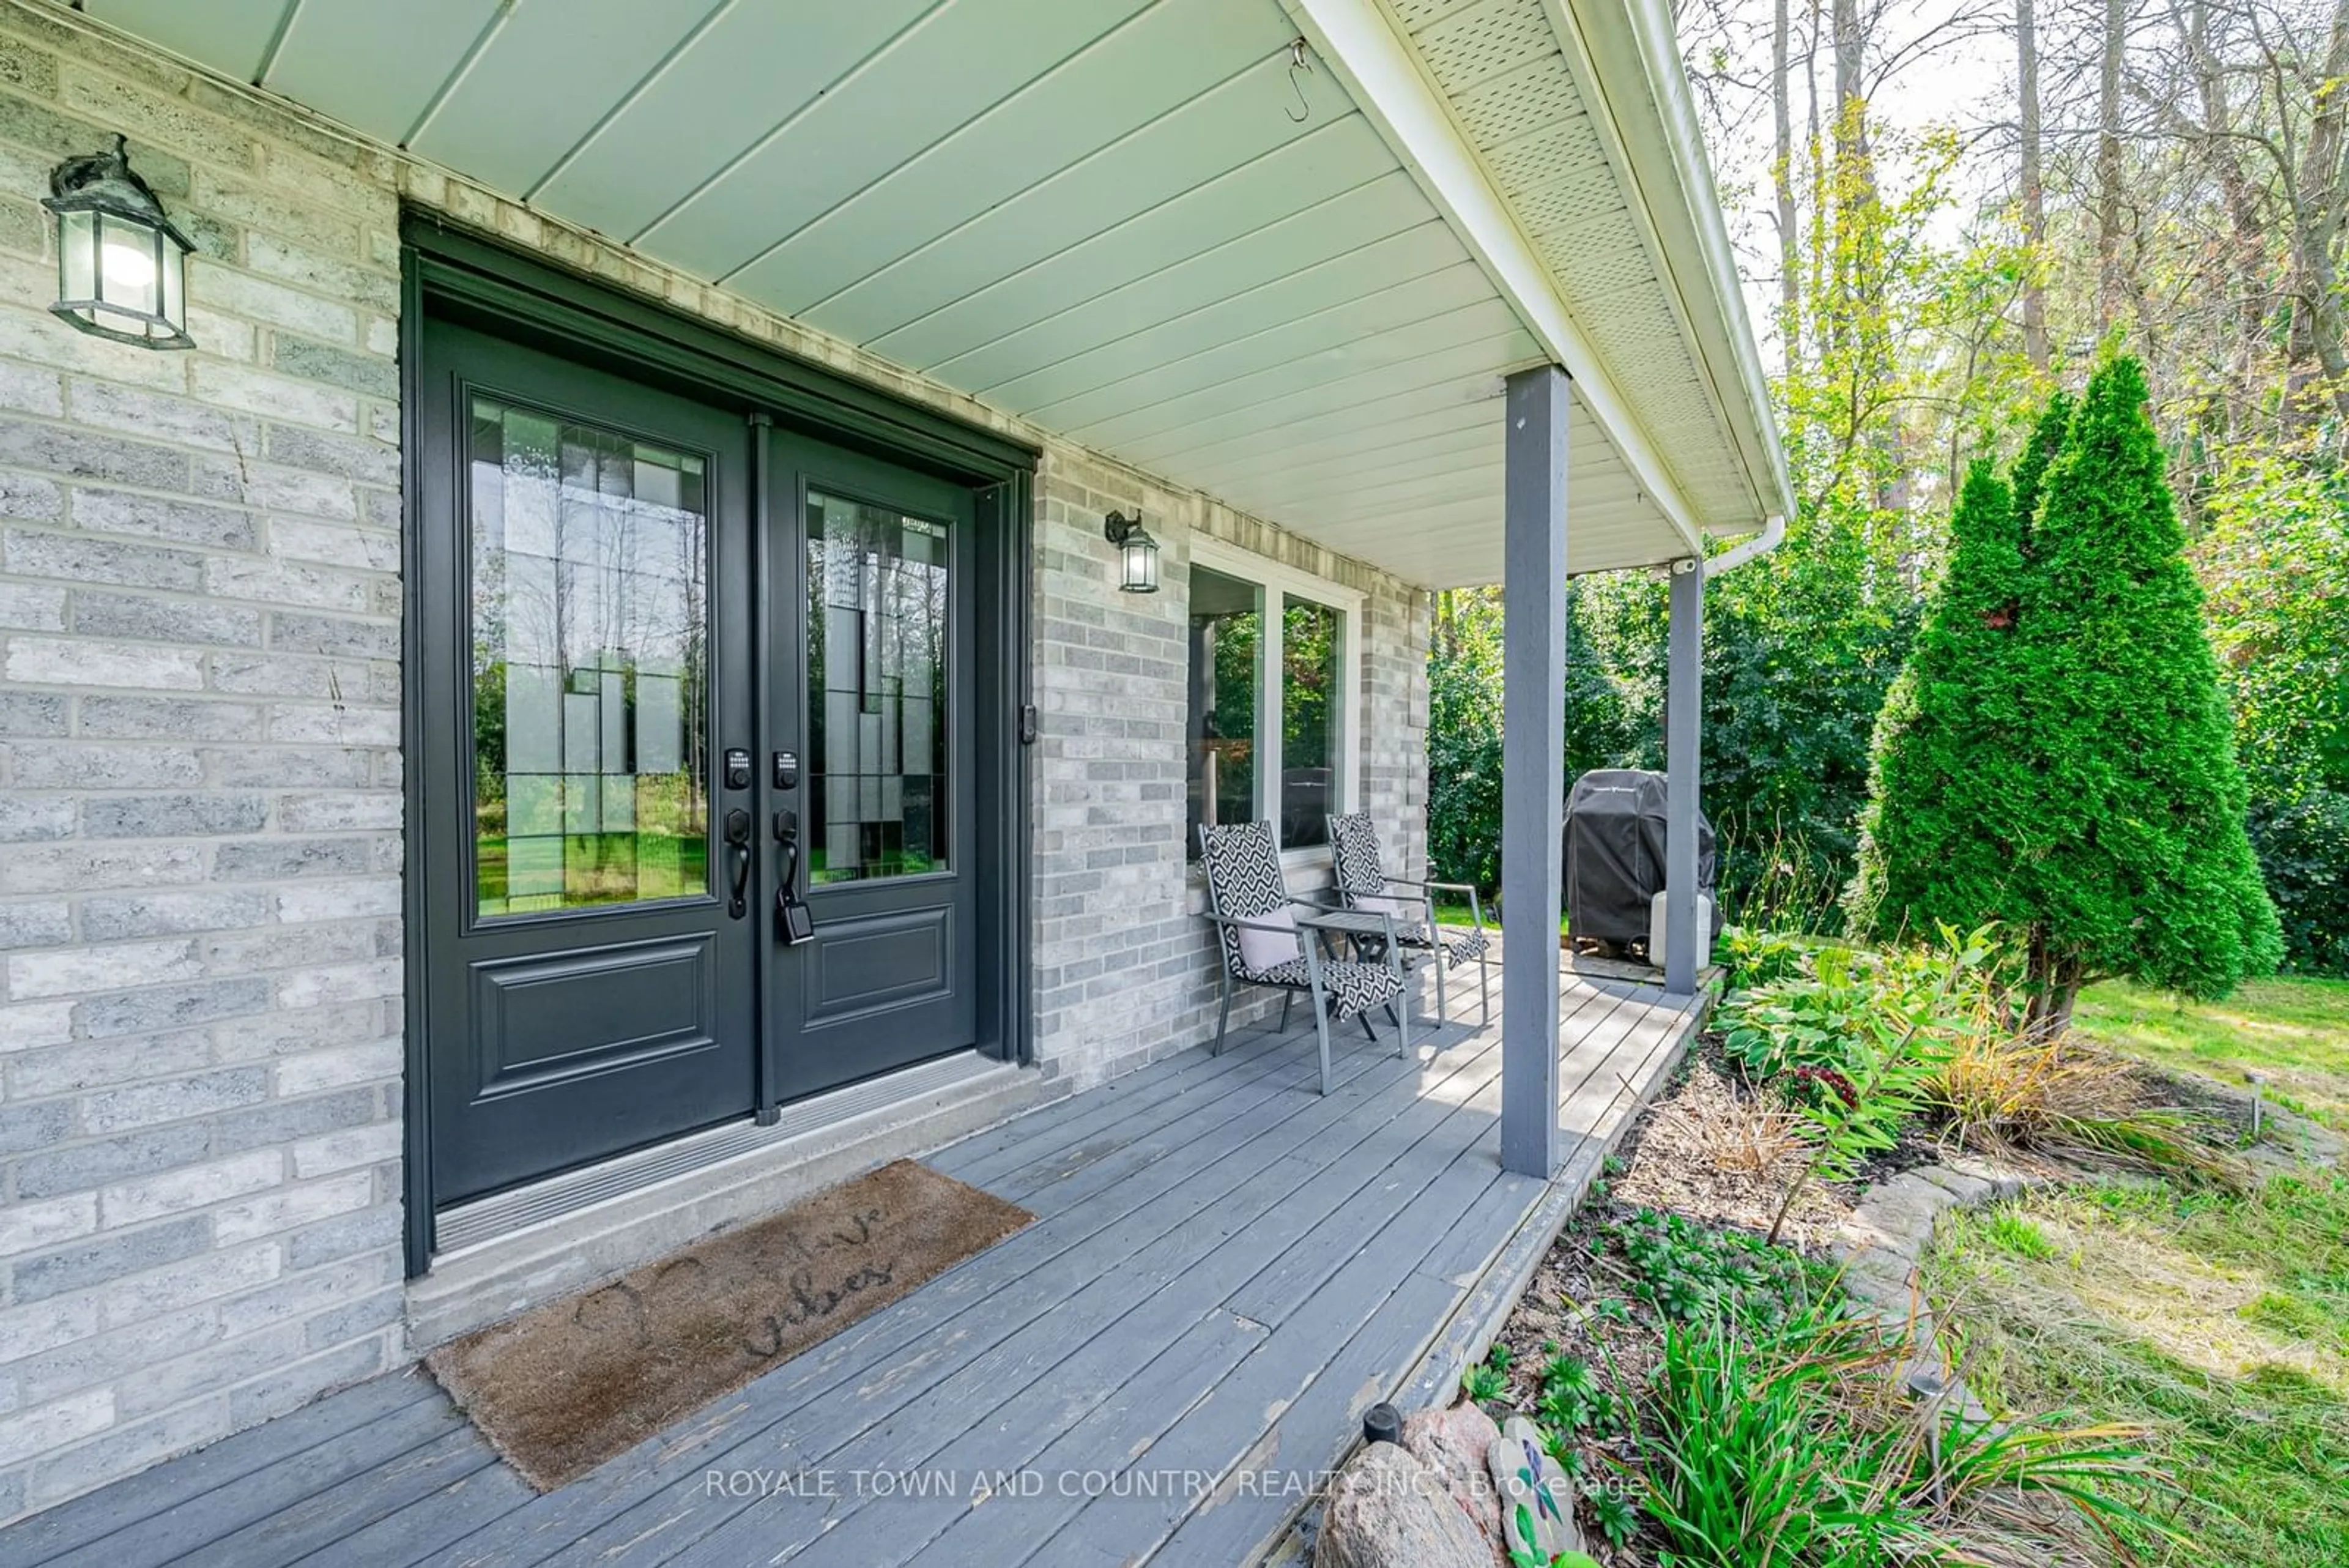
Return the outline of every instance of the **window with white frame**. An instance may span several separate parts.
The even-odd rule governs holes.
[[[1350,810],[1356,793],[1361,595],[1243,552],[1195,542],[1190,568],[1186,853],[1196,858],[1198,827],[1269,818],[1284,852],[1327,852],[1329,815]]]

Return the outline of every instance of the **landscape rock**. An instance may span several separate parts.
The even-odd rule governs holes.
[[[1874,1244],[1913,1258],[1931,1238],[1938,1215],[1960,1202],[1955,1193],[1912,1172],[1903,1172],[1868,1189],[1844,1228],[1842,1240],[1854,1246]]]
[[[1951,1193],[1961,1206],[1971,1206],[1984,1202],[1992,1196],[1993,1184],[1986,1179],[1945,1167],[1928,1166],[1917,1168],[1914,1174]]]
[[[1333,1482],[1314,1552],[1313,1568],[1487,1568],[1493,1557],[1487,1538],[1451,1498],[1441,1477],[1409,1450],[1394,1443],[1364,1444]]]
[[[1990,1189],[1988,1201],[2005,1201],[2020,1197],[2032,1183],[2023,1173],[1998,1162],[1979,1156],[1961,1155],[1943,1158],[1941,1168],[1987,1183]]]
[[[1561,1468],[1542,1449],[1538,1428],[1522,1416],[1511,1416],[1486,1454],[1492,1478],[1499,1492],[1506,1543],[1511,1550],[1522,1550],[1545,1563],[1562,1552],[1584,1550],[1575,1514],[1575,1490]],[[1531,1539],[1525,1533],[1529,1523]]]
[[[1501,1428],[1475,1404],[1464,1401],[1448,1407],[1416,1410],[1403,1419],[1400,1443],[1439,1476],[1446,1491],[1485,1535],[1495,1563],[1506,1566],[1506,1550],[1504,1541],[1499,1497],[1489,1469],[1487,1455]]]
[[[1947,1375],[1936,1359],[1935,1321],[1916,1290],[1916,1272],[1941,1211],[2013,1198],[2039,1182],[1991,1161],[1953,1157],[1941,1165],[1915,1168],[1866,1189],[1829,1251],[1843,1266],[1842,1283],[1847,1293],[1874,1309],[1886,1329],[1906,1336],[1915,1355],[1904,1376],[1912,1395],[1977,1425],[1989,1421],[1990,1414],[1958,1378]]]
[[[1851,1257],[1846,1265],[1842,1278],[1844,1288],[1856,1298],[1906,1317],[1914,1297],[1912,1273],[1906,1259],[1883,1251],[1868,1250]]]

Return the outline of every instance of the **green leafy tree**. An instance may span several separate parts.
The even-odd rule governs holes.
[[[2205,516],[2209,525],[2191,552],[2208,595],[2212,639],[2235,717],[2236,742],[2250,789],[2251,838],[2283,927],[2288,964],[2303,971],[2349,973],[2349,486],[2305,447],[2258,441],[2219,454]]]
[[[2272,971],[2282,955],[2278,924],[2244,828],[2247,796],[2216,661],[2204,628],[2202,591],[2189,568],[2139,365],[2121,357],[2096,371],[2070,422],[2061,454],[2049,465],[2032,535],[2033,556],[2016,630],[2044,759],[2031,832],[2023,836],[2033,919],[2029,930],[2036,1015],[2061,1025],[2081,984],[2099,976],[2121,975],[2199,997],[2223,996],[2246,974]]]
[[[2301,452],[2259,445],[2223,454],[2206,515],[2208,527],[2192,552],[2209,597],[2213,643],[2238,720],[2238,745],[2244,768],[2289,795],[2319,786],[2349,787],[2349,476],[2317,470]]]
[[[1895,578],[1866,528],[1833,511],[1795,521],[1781,548],[1707,586],[1704,638],[1702,763],[1703,806],[1720,836],[1724,907],[1739,923],[1820,930],[1831,924],[1837,894],[1850,877],[1859,815],[1867,796],[1871,727],[1918,630],[1913,601],[1907,594],[1872,587]]]
[[[2028,555],[2027,539],[2035,523],[2038,505],[2047,469],[2060,452],[2075,408],[2075,400],[2060,389],[2053,393],[2038,418],[2013,470],[2013,509],[2017,524],[2017,538]]]
[[[1428,821],[1429,875],[1444,880],[1469,882],[1488,888],[1497,885],[1502,795],[1502,641],[1497,596],[1486,591],[1456,590],[1441,596],[1429,666],[1429,725],[1427,740],[1430,788]]]
[[[2043,478],[2027,536],[1997,481],[1977,469],[1960,510],[1956,557],[1907,677],[1913,688],[1885,722],[1868,860],[1854,899],[1857,921],[1873,933],[2000,919],[2023,940],[2031,1020],[2036,1028],[2062,1027],[2082,984],[2120,975],[2200,997],[2223,996],[2242,976],[2275,967],[2281,935],[2244,828],[2247,794],[2218,672],[2137,363],[2116,358],[2093,377]]]
[[[1429,665],[1430,875],[1489,889],[1497,886],[1502,801],[1503,618],[1499,589],[1450,589],[1438,596]],[[1632,765],[1638,761],[1637,722],[1630,711],[1614,649],[1595,641],[1588,628],[1590,583],[1587,580],[1568,586],[1565,682],[1565,763],[1568,781],[1594,768]]]
[[[1951,522],[1952,554],[1920,637],[1878,720],[1853,909],[1856,926],[1865,934],[1886,940],[1931,929],[1935,922],[2018,920],[2030,912],[2013,874],[2037,789],[2032,772],[2033,717],[2026,708],[2028,679],[2018,664],[2017,618],[2025,586],[2021,529],[2011,493],[1985,460],[1971,469]]]

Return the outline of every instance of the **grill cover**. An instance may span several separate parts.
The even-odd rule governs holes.
[[[1566,898],[1569,934],[1576,939],[1646,945],[1652,897],[1664,888],[1668,787],[1665,774],[1636,770],[1596,770],[1578,778],[1570,790],[1564,831]],[[1717,868],[1714,834],[1709,820],[1699,812],[1698,872],[1700,894],[1714,892]],[[1722,915],[1717,897],[1713,909],[1713,937],[1720,933]]]

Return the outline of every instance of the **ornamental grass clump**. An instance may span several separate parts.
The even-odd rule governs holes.
[[[2134,1064],[2064,1033],[2043,1039],[1983,1031],[1961,1041],[1940,1059],[1926,1088],[1930,1107],[1941,1117],[1943,1142],[1991,1155],[2039,1154],[2091,1166],[2164,1173],[2192,1183],[2244,1189],[2255,1179],[2249,1165],[2226,1147],[2225,1127],[2183,1107],[2147,1103],[2147,1077]]]
[[[1661,1355],[1642,1408],[1651,1434],[1641,1478],[1645,1508],[1680,1562],[1720,1568],[1870,1568],[1906,1562],[2026,1566],[2134,1562],[2124,1532],[2161,1537],[2168,1530],[2146,1510],[2176,1495],[2175,1482],[2148,1458],[2141,1430],[2123,1424],[2066,1425],[2061,1417],[1977,1422],[1907,1394],[1907,1339],[1827,1293],[1775,1324],[1761,1327],[1728,1314],[1664,1326]]]

